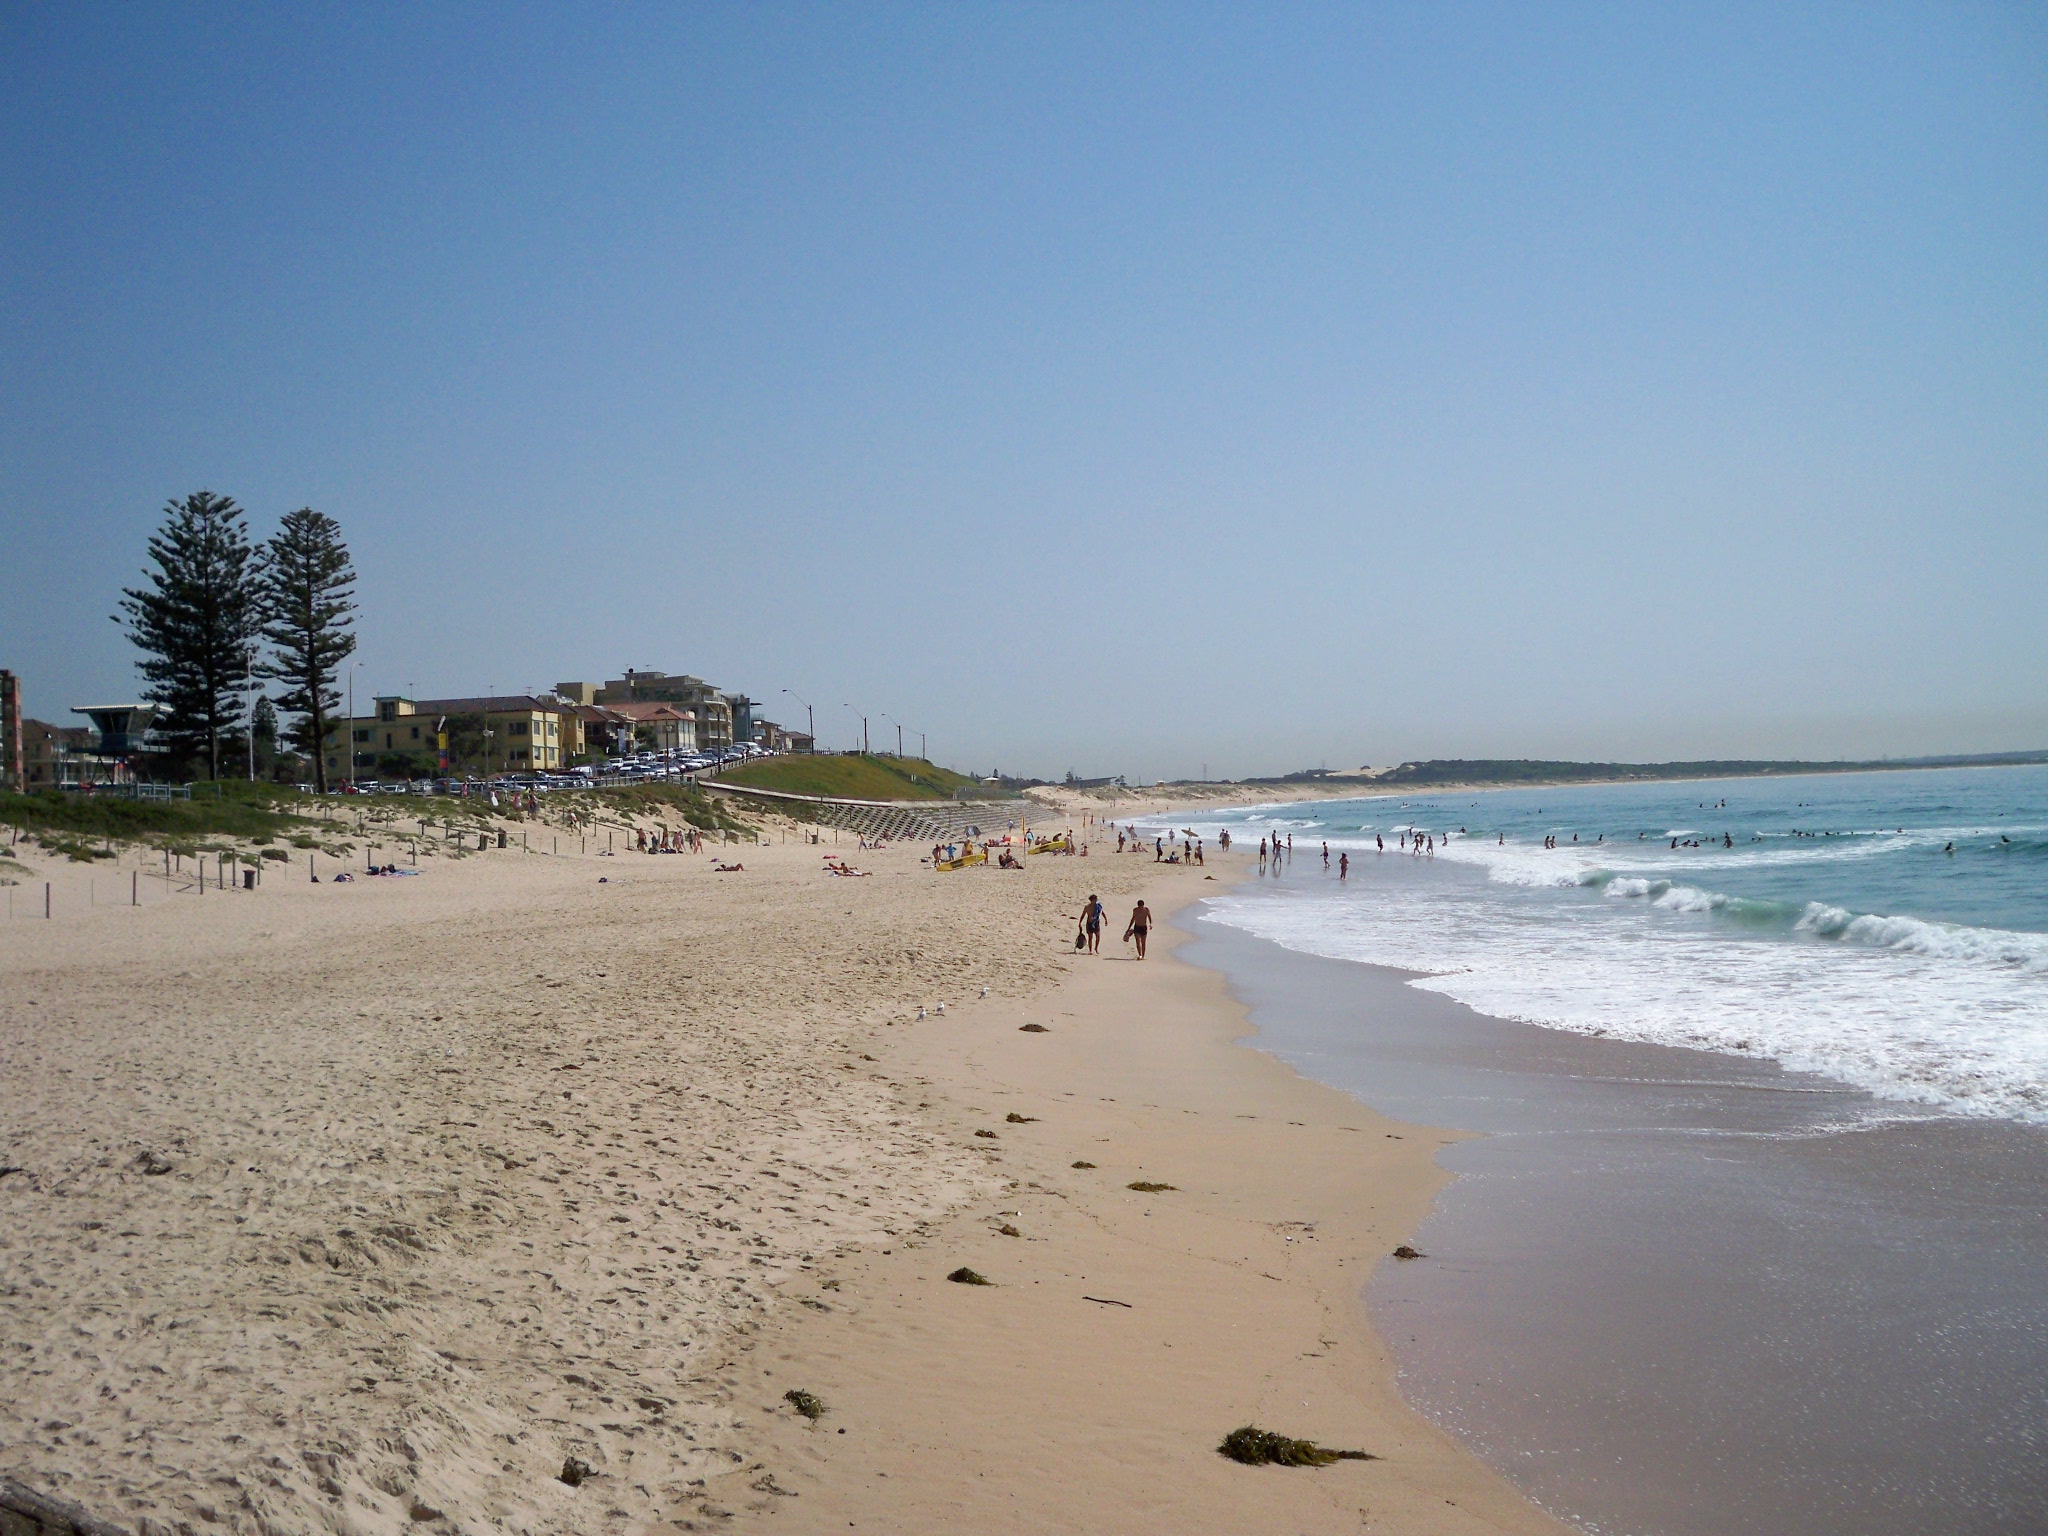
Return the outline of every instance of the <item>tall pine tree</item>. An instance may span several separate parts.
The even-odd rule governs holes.
[[[251,727],[254,740],[254,755],[259,773],[268,776],[274,768],[277,752],[279,733],[279,723],[273,702],[268,696],[259,696],[255,704]]]
[[[336,683],[338,665],[355,650],[356,639],[350,628],[355,574],[337,522],[306,507],[285,517],[267,547],[262,632],[275,651],[263,673],[287,684],[277,706],[296,717],[289,733],[292,741],[312,759],[315,786],[323,793],[328,788],[323,743],[327,721],[342,702]]]
[[[258,633],[260,559],[250,542],[242,511],[232,499],[202,490],[166,506],[166,520],[147,547],[157,569],[144,571],[148,586],[123,591],[128,636],[145,655],[139,669],[149,686],[144,697],[160,706],[156,726],[177,757],[189,761],[203,754],[211,777],[218,779],[221,738],[240,724],[243,707],[240,690],[249,673],[250,654]]]

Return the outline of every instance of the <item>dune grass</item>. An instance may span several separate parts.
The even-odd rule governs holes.
[[[572,792],[564,803],[581,804],[588,800],[615,812],[630,815],[657,815],[671,810],[699,829],[751,831],[752,824],[734,815],[715,798],[690,784],[650,782],[636,785],[585,792]]]
[[[298,811],[298,797],[288,790],[262,784],[200,784],[191,800],[145,801],[58,791],[0,794],[0,826],[15,827],[50,850],[79,858],[101,857],[99,850],[109,843],[187,844],[203,838],[228,838],[261,844],[326,829]]]
[[[47,852],[83,862],[111,857],[119,845],[141,845],[187,853],[214,846],[287,844],[300,849],[335,852],[337,835],[353,834],[359,821],[369,835],[417,821],[450,830],[481,831],[495,820],[525,820],[514,794],[501,792],[495,809],[486,794],[417,796],[314,797],[281,786],[227,781],[197,783],[189,800],[137,800],[73,792],[0,793],[0,853],[4,853],[9,828]],[[752,824],[692,784],[654,784],[550,794],[541,798],[542,814],[571,810],[629,816],[676,815],[703,830],[751,832]]]

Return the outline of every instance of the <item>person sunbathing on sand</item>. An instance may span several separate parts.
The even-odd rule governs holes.
[[[743,872],[744,868],[743,863],[736,862],[730,865],[721,862],[714,864],[714,871],[719,873],[736,872]]]

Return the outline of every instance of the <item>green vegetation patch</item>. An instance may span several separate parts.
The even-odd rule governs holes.
[[[976,1286],[989,1286],[994,1283],[970,1267],[963,1266],[945,1276],[947,1280],[954,1283]]]
[[[884,800],[952,799],[957,789],[978,796],[984,792],[978,781],[919,759],[871,755],[789,754],[746,763],[720,775],[717,782],[735,787],[754,787],[790,793],[840,798]]]
[[[1292,1438],[1247,1425],[1230,1432],[1217,1448],[1220,1455],[1246,1465],[1276,1465],[1292,1467],[1321,1467],[1343,1460],[1377,1460],[1371,1453],[1357,1450],[1336,1450],[1322,1447],[1309,1440]]]
[[[75,858],[106,857],[106,852],[88,852],[89,840],[167,845],[209,838],[229,838],[253,841],[288,837],[315,824],[297,812],[292,794],[264,784],[197,785],[192,800],[150,801],[72,792],[0,793],[0,825],[12,825],[34,835],[44,846]]]
[[[790,1389],[783,1394],[785,1400],[793,1407],[796,1412],[814,1423],[826,1413],[826,1406],[822,1400],[807,1390],[801,1389]]]

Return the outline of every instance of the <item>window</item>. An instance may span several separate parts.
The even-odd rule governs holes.
[[[356,729],[353,733],[353,739],[356,744],[367,745],[371,743],[371,732],[367,729]]]
[[[410,732],[411,740],[416,741],[420,740],[420,728],[417,726],[412,726]]]
[[[524,720],[512,722],[509,733],[514,736],[524,736],[528,734],[528,722]]]

